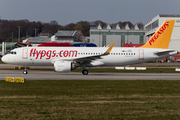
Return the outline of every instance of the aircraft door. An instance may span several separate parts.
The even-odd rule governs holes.
[[[22,53],[22,59],[28,59],[28,48],[23,48]]]
[[[139,49],[139,59],[144,59],[144,50],[143,49]]]

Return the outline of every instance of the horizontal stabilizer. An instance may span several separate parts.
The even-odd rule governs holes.
[[[178,53],[178,51],[174,50],[165,50],[167,51],[156,52],[153,54],[159,55],[157,56],[168,55],[173,55]]]

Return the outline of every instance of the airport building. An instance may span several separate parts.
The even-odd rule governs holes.
[[[180,46],[179,48],[180,44],[180,15],[158,15],[144,25],[144,28],[146,32],[145,33],[145,41],[147,41],[157,30],[164,22],[164,21],[169,20],[175,20],[175,22],[172,34],[170,43],[169,48],[170,49],[175,49],[179,51],[180,51]]]
[[[97,26],[91,26],[90,29],[90,42],[95,44],[100,47],[110,45],[113,43],[115,43],[115,47],[122,47],[122,45],[126,43],[133,44],[143,44],[145,43],[145,39],[144,34],[145,36],[145,31],[142,25],[141,27],[139,24],[133,25],[127,22],[127,23],[123,25],[122,23],[118,23],[113,25],[108,24],[103,26],[100,22]]]
[[[43,43],[54,42],[62,43],[63,42],[85,42],[85,38],[81,31],[77,30],[72,31],[66,30],[60,30],[53,36],[49,37],[49,35],[41,35],[41,34],[37,37],[30,37],[25,40],[23,40],[23,43],[30,43],[33,45],[31,46],[36,46]]]
[[[55,35],[55,42],[85,42],[85,40],[84,36],[80,30],[71,31],[59,30]]]

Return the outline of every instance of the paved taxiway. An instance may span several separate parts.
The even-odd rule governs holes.
[[[15,66],[14,65],[4,64],[0,64],[0,80],[5,80],[5,77],[21,77],[26,79],[27,80],[180,80],[180,73],[91,73],[90,71],[89,75],[82,75],[82,73],[80,72],[61,73],[59,73],[52,71],[55,68],[52,66],[34,66],[30,68],[33,70],[28,70],[28,74],[26,75],[23,74],[23,70],[13,70]],[[180,65],[180,63],[164,63],[164,65]],[[46,69],[52,69],[51,71],[47,71]],[[147,65],[151,64],[153,63],[144,64]],[[157,64],[152,64],[155,65]],[[40,70],[35,70],[38,69]],[[142,63],[141,65],[143,65]]]
[[[26,79],[27,80],[180,80],[180,73],[89,73],[89,75],[82,75],[81,72],[60,73],[59,73],[52,71],[46,71],[28,70],[29,74],[26,75],[22,74],[24,72],[21,70],[0,70],[0,80],[5,80],[5,77],[21,77]]]

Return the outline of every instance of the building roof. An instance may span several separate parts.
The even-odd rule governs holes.
[[[159,14],[159,17],[180,17],[180,15],[171,15],[163,14]]]
[[[51,38],[47,37],[49,38],[39,37],[29,37],[26,42],[33,43],[31,44],[36,44],[47,43],[51,41]]]
[[[74,35],[76,31],[64,31],[60,30],[54,35],[57,36],[74,36]]]
[[[140,23],[138,23],[135,25],[134,26],[131,22],[127,21],[125,22],[120,22],[113,24],[104,24],[104,26],[100,25],[102,24],[98,24],[98,26],[94,27],[94,26],[89,29],[100,29],[98,30],[103,29],[107,29],[108,30],[113,29],[117,29],[121,30],[119,29],[124,30],[144,30],[144,25]]]

